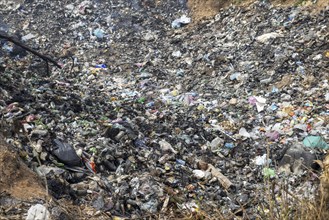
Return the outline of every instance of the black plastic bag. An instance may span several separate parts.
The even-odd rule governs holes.
[[[80,166],[82,165],[81,158],[77,155],[75,150],[70,144],[62,142],[62,141],[58,139],[54,139],[53,144],[54,142],[54,147],[52,151],[52,152],[58,159],[60,161],[66,165],[71,166]]]

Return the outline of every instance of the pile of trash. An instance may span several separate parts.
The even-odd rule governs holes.
[[[259,204],[263,202],[264,180],[284,178],[296,196],[311,198],[318,185],[319,165],[329,147],[329,49],[328,42],[329,7],[315,13],[300,7],[279,8],[263,1],[256,2],[247,7],[232,6],[222,10],[213,18],[194,25],[188,13],[186,1],[50,1],[20,1],[10,8],[1,10],[0,30],[15,36],[26,44],[58,58],[63,69],[52,68],[50,76],[44,63],[7,41],[0,41],[0,105],[1,127],[8,146],[18,153],[25,163],[47,182],[47,193],[58,201],[57,205],[46,203],[46,199],[34,202],[26,216],[39,212],[45,215],[59,216],[57,207],[61,200],[78,207],[85,217],[106,218],[110,217],[135,219],[165,213],[169,217],[179,213],[206,211],[212,216],[219,212],[226,216],[235,215],[257,217]],[[0,207],[12,205],[5,190],[0,190]],[[14,215],[17,210],[1,208],[0,215]]]

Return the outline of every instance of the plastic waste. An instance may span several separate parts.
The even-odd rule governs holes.
[[[200,180],[203,179],[209,179],[211,177],[211,173],[207,171],[199,170],[195,169],[197,170],[193,170],[193,176]]]
[[[234,73],[230,75],[230,80],[234,81],[232,80],[238,80],[241,75],[241,73],[237,72],[238,73]]]
[[[254,163],[259,166],[263,166],[267,164],[270,164],[271,163],[271,159],[267,159],[267,154],[265,154],[261,156],[257,156],[254,160]]]
[[[269,139],[269,140],[273,141],[277,141],[279,139],[279,135],[280,135],[278,131],[273,131],[271,132],[267,132],[266,135]]]
[[[273,32],[269,33],[267,33],[260,36],[256,37],[256,41],[260,42],[261,43],[265,43],[269,41],[270,39],[274,39],[279,37],[283,37],[283,35],[279,33]]]
[[[178,58],[182,56],[182,53],[179,51],[174,51],[172,54],[172,56]]]
[[[27,215],[26,220],[50,220],[50,214],[46,207],[44,205],[40,204],[36,204],[36,205],[31,206],[29,210],[28,211]]]
[[[250,104],[255,105],[256,105],[257,109],[258,113],[259,112],[263,111],[265,106],[266,106],[266,99],[262,97],[258,96],[252,96],[251,98],[250,96],[248,100]]]
[[[276,111],[279,107],[274,103],[270,106],[270,108],[272,111]]]
[[[278,93],[279,91],[279,89],[277,87],[273,86],[271,93]]]
[[[52,152],[58,159],[59,160],[66,165],[71,166],[80,166],[81,164],[81,159],[77,154],[75,150],[70,144],[62,142],[62,141],[58,139],[54,139],[53,141],[54,147],[52,150]]]
[[[94,36],[95,36],[99,39],[105,38],[104,37],[104,31],[102,29],[98,28],[93,31]]]
[[[325,57],[329,58],[329,51],[326,51],[325,53]]]
[[[9,53],[13,51],[13,47],[11,46],[7,43],[5,43],[2,47],[3,50]]]
[[[97,64],[99,65],[95,65],[95,68],[107,68],[106,64]]]
[[[170,151],[174,153],[175,154],[177,154],[177,151],[173,148],[171,144],[164,140],[160,140],[162,141],[159,141],[160,148],[164,151]]]
[[[139,97],[141,98],[137,99],[137,102],[140,103],[144,103],[146,100],[146,98],[144,97]]]
[[[298,67],[296,68],[296,72],[299,74],[305,74],[305,69],[301,62],[299,61],[297,62],[296,63]]]
[[[287,174],[291,173],[297,174],[301,172],[305,167],[311,167],[313,163],[316,158],[314,154],[306,149],[301,143],[297,142],[298,143],[292,143],[291,146],[283,151],[284,152],[283,156],[279,162],[279,172],[284,172]],[[303,165],[302,167],[301,165],[301,161]]]
[[[135,147],[140,148],[144,148],[148,146],[146,145],[144,140],[138,139],[137,139],[133,142]]]
[[[30,33],[26,35],[21,38],[22,40],[23,41],[27,41],[36,37],[36,35],[34,35]]]
[[[264,168],[263,169],[263,174],[265,178],[274,178],[275,176],[275,170],[274,170],[270,168],[266,167]]]
[[[174,20],[171,25],[172,25],[172,28],[179,28],[190,23],[191,22],[191,18],[190,18],[185,15],[184,15],[179,18]]]
[[[304,146],[312,148],[322,148],[320,149],[328,150],[329,148],[329,146],[321,136],[308,136],[304,138],[303,142]]]
[[[229,149],[233,149],[235,147],[234,144],[235,143],[225,143],[224,146]]]
[[[221,147],[224,143],[224,140],[221,138],[217,137],[211,141],[210,146],[212,151],[214,151]]]
[[[250,138],[251,136],[249,132],[243,127],[241,129],[240,127],[239,134],[240,135],[246,138]]]
[[[0,22],[0,31],[7,32],[9,28],[7,24],[3,23],[2,19]]]
[[[105,202],[103,196],[99,196],[98,198],[93,201],[92,205],[96,210],[100,210],[103,209],[103,208],[105,204]]]
[[[325,101],[329,102],[329,92],[327,93],[326,93],[325,97]]]
[[[180,159],[176,159],[176,163],[180,165],[184,165],[183,166],[187,163],[185,161]]]
[[[148,108],[153,107],[155,103],[156,102],[151,101],[153,102],[146,103],[145,106]]]
[[[149,202],[144,203],[141,205],[141,209],[152,213],[156,213],[157,211],[158,201],[156,199],[152,199],[148,201]]]

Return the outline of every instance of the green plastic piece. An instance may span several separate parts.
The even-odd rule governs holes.
[[[329,149],[329,146],[321,136],[308,136],[304,138],[303,143],[305,147],[316,148],[320,148],[325,150]]]
[[[265,178],[274,178],[275,176],[275,170],[274,170],[270,168],[264,168],[263,170],[263,174]]]

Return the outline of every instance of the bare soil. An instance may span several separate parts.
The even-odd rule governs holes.
[[[1,139],[0,141],[0,194],[6,193],[15,198],[23,200],[38,199],[46,198],[47,194],[45,188],[42,183],[39,177],[32,171],[27,167],[17,153],[9,150],[8,146],[5,145]]]
[[[218,13],[218,11],[222,8],[232,4],[230,3],[234,1],[218,0],[189,0],[188,2],[188,6],[192,13],[194,20],[200,20],[211,17]]]
[[[242,6],[246,6],[255,1],[253,0],[188,0],[188,6],[192,13],[192,17],[195,22],[205,19],[210,18],[217,14],[221,8],[225,8],[232,4]],[[310,0],[272,0],[271,2],[275,5],[284,7],[288,6],[299,5],[305,6],[313,12],[319,12],[326,7],[329,6],[329,0],[318,0],[316,4],[312,4]]]

